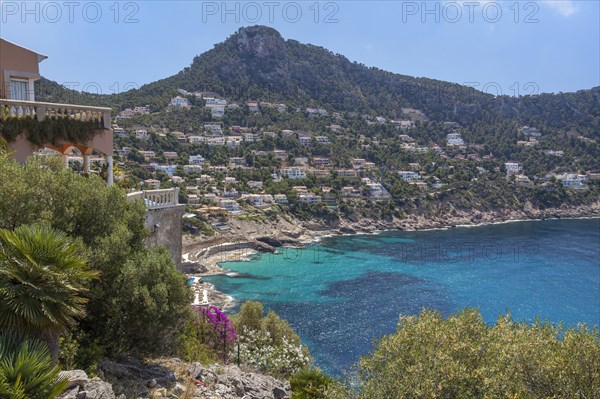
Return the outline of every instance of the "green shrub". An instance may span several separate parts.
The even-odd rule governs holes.
[[[245,330],[252,331],[260,331],[268,334],[271,339],[273,344],[278,345],[285,339],[290,343],[296,345],[300,345],[300,337],[294,331],[287,321],[282,319],[271,309],[264,318],[263,316],[263,306],[260,302],[254,301],[247,301],[242,304],[239,312],[231,317],[237,332]]]
[[[313,368],[308,368],[295,373],[290,378],[290,382],[292,390],[292,399],[321,399],[326,397],[325,394],[329,386],[336,381],[319,369]]]
[[[128,259],[122,267],[122,271],[110,284],[112,296],[107,299],[105,311],[108,318],[104,324],[100,343],[108,354],[131,353],[145,355],[170,355],[176,351],[179,331],[190,317],[189,306],[191,299],[191,291],[187,285],[187,280],[183,274],[177,270],[168,251],[163,246],[140,250]],[[90,314],[89,320],[96,322],[94,314]]]
[[[67,387],[67,381],[58,377],[60,370],[53,362],[47,348],[46,344],[40,341],[33,340],[27,341],[8,334],[0,334],[0,397],[14,399],[52,399],[61,393]]]
[[[263,315],[263,306],[260,302],[254,301],[247,301],[242,304],[238,313],[231,318],[234,323],[236,327],[236,330],[240,331],[244,328],[251,330],[260,330],[261,326],[261,322]]]
[[[72,331],[69,331],[60,337],[60,342],[59,363],[63,369],[71,370],[77,368],[77,355],[80,349],[79,344],[77,340]]]
[[[199,362],[203,364],[209,364],[217,361],[218,359],[217,353],[211,349],[208,345],[202,342],[203,326],[199,325],[199,323],[188,321],[183,327],[179,336],[179,355],[185,360],[189,362]]]
[[[307,367],[312,361],[308,349],[301,344],[300,338],[286,321],[281,318],[272,310],[263,318],[263,307],[261,303],[254,301],[247,301],[240,307],[240,312],[232,317],[237,332],[239,336],[238,340],[240,351],[240,358],[242,362],[255,368],[260,371],[277,376],[288,376]]]
[[[360,362],[359,378],[360,398],[424,397],[431,398],[600,398],[600,334],[597,327],[589,331],[584,325],[566,330],[562,327],[537,321],[532,324],[514,321],[508,316],[501,316],[493,327],[486,324],[478,311],[467,309],[444,319],[438,311],[424,311],[418,316],[402,316],[396,333],[383,338],[371,354],[362,358]]]
[[[260,329],[265,332],[268,332],[274,344],[278,344],[282,343],[284,339],[293,344],[298,345],[300,344],[300,338],[294,331],[287,321],[282,319],[271,309],[264,318],[262,318],[260,325]]]
[[[24,164],[0,157],[0,176],[10,176],[10,179],[0,179],[0,228],[13,229],[24,224],[41,224],[65,232],[68,236],[79,239],[84,245],[89,259],[88,265],[100,272],[100,279],[93,282],[88,293],[87,316],[79,321],[79,352],[76,357],[86,364],[103,355],[118,355],[124,352],[163,354],[168,355],[175,351],[179,330],[186,320],[185,314],[189,306],[191,293],[182,275],[164,249],[146,249],[143,242],[147,234],[144,224],[146,209],[143,202],[129,202],[124,191],[115,186],[110,187],[97,176],[85,177],[62,169],[59,159],[41,159],[32,157]]]
[[[40,146],[50,144],[59,145],[61,141],[67,141],[79,144],[86,144],[91,140],[98,129],[103,128],[102,121],[84,121],[71,119],[55,118],[47,118],[41,122],[36,119],[29,117],[5,117],[5,115],[0,115],[0,136],[2,136],[9,142],[14,141],[20,133],[25,132],[27,139],[31,142]]]

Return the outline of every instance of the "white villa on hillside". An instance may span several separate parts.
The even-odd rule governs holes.
[[[306,171],[304,168],[296,167],[289,167],[285,168],[281,168],[281,174],[286,177],[290,179],[296,179],[305,178],[306,176]]]
[[[312,145],[312,138],[308,136],[300,136],[299,139],[300,145],[308,147]]]
[[[246,102],[250,112],[259,112],[260,110],[258,102],[254,101],[253,101]]]
[[[222,199],[219,203],[219,207],[223,208],[229,212],[234,213],[239,212],[239,205],[236,200]]]
[[[370,197],[375,198],[386,198],[390,197],[390,195],[387,191],[380,183],[374,182],[370,182],[366,184],[370,191]]]
[[[189,165],[184,165],[183,168],[184,173],[201,173],[203,168],[203,167],[199,165],[187,164]]]
[[[299,200],[304,203],[313,204],[320,202],[322,198],[321,196],[310,193],[308,194],[303,194],[299,195]]]
[[[588,188],[584,183],[588,181],[588,176],[575,173],[564,173],[556,176],[557,180],[561,181],[564,187],[568,188],[577,189],[586,189]]]
[[[244,197],[248,202],[250,204],[253,206],[258,207],[263,207],[264,205],[263,196],[258,194],[249,194]]]
[[[205,161],[204,157],[201,155],[190,155],[189,158],[189,163],[195,165],[204,165]]]
[[[523,126],[520,130],[521,133],[527,136],[532,137],[539,137],[542,135],[537,128],[527,126]]]
[[[177,169],[177,165],[154,165],[156,170],[161,170],[165,172],[169,177],[173,177]]]
[[[224,145],[225,143],[225,137],[219,136],[217,137],[209,137],[207,143],[208,145],[213,146],[217,146]]]
[[[518,162],[506,162],[505,165],[506,172],[507,176],[515,175],[520,173],[522,170],[521,164]]]
[[[159,180],[153,179],[148,179],[143,181],[144,186],[154,189],[159,189],[160,187],[161,182]]]
[[[208,98],[206,98],[206,100],[205,107],[210,109],[211,110],[211,114],[213,118],[219,118],[223,117],[225,112],[225,108],[227,105],[227,101],[222,99]]]
[[[216,123],[205,123],[203,126],[203,127],[206,132],[210,132],[214,134],[221,135],[223,134],[222,128],[220,124]]]
[[[462,138],[460,133],[449,133],[447,136],[447,141],[448,145],[453,146],[462,146],[464,145],[464,141]]]
[[[187,109],[188,109],[192,108],[189,102],[186,98],[179,96],[175,96],[177,97],[172,98],[169,105],[175,107]]]
[[[139,153],[143,156],[145,161],[148,162],[157,155],[155,153],[154,151],[139,151]]]
[[[284,150],[273,150],[273,154],[274,158],[280,159],[282,160],[286,158],[287,158],[287,152]]]
[[[248,183],[247,184],[249,189],[261,189],[263,186],[263,182],[261,181],[248,181]]]
[[[134,131],[134,135],[139,139],[147,140],[150,137],[148,131],[144,129],[139,129]]]
[[[422,178],[421,177],[419,173],[415,171],[397,171],[398,174],[401,179],[407,182],[411,182],[418,181]]]
[[[279,204],[288,204],[288,200],[286,195],[284,194],[275,194],[274,197],[274,201]]]
[[[128,136],[128,132],[124,129],[118,126],[114,125],[112,128],[113,130],[113,134],[121,137],[125,137]]]
[[[352,158],[351,161],[352,167],[355,169],[362,169],[365,167],[366,161],[365,159],[359,158]]]

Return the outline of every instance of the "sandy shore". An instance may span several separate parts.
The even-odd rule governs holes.
[[[220,266],[221,262],[229,262],[246,261],[250,260],[252,255],[256,254],[258,251],[251,249],[246,249],[242,252],[238,249],[228,249],[230,250],[217,251],[211,255],[203,257],[199,257],[192,252],[183,255],[184,261],[188,263],[197,263],[201,268],[195,272],[187,273],[188,278],[195,278],[196,280],[192,285],[192,289],[196,292],[200,300],[202,300],[205,292],[209,303],[223,310],[228,310],[235,305],[235,299],[231,296],[217,290],[215,286],[203,280],[203,277],[207,276],[225,274],[229,273],[229,271]]]

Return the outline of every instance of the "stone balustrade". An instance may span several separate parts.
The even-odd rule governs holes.
[[[35,118],[41,122],[47,118],[66,119],[71,119],[83,121],[93,121],[97,123],[99,128],[111,129],[111,108],[97,107],[78,105],[51,103],[32,101],[22,101],[16,100],[0,99],[0,119],[5,119],[13,117],[26,117]]]
[[[179,188],[173,188],[171,189],[146,190],[129,193],[127,194],[128,200],[132,201],[142,199],[146,205],[148,209],[159,209],[178,205],[179,193]]]

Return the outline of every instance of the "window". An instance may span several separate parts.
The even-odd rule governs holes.
[[[28,81],[22,80],[11,79],[11,99],[16,100],[28,100],[27,89]]]

